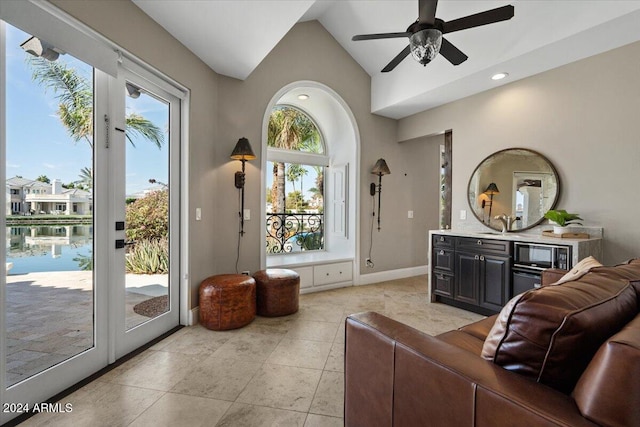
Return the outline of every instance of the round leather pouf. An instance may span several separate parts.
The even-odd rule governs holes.
[[[199,320],[202,325],[211,330],[226,330],[239,328],[250,323],[256,316],[256,282],[251,276],[234,274],[224,274],[209,277],[200,284],[199,291]]]
[[[295,271],[284,269],[269,269],[259,271],[254,274],[254,278],[256,282],[257,302],[257,312],[260,316],[271,317],[283,316],[295,313],[299,308],[299,299],[300,279],[299,275]]]

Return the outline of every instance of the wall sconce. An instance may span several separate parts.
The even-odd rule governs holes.
[[[380,210],[381,208],[381,195],[380,197],[381,189],[381,184],[382,176],[385,175],[390,174],[390,171],[384,159],[380,158],[375,164],[371,172],[373,174],[378,176],[378,180],[377,189],[375,183],[371,183],[370,190],[371,196],[374,196],[377,191],[378,195],[378,216],[377,220],[378,224],[378,232],[381,228],[380,224],[381,220]]]
[[[489,184],[487,188],[483,193],[489,196],[489,201],[484,202],[483,209],[487,204],[489,207],[489,213],[488,218],[489,224],[491,221],[491,215],[493,200],[493,198],[495,194],[499,194],[499,191],[496,184],[492,182],[492,183]]]
[[[235,160],[240,160],[242,163],[242,170],[235,173],[235,187],[241,190],[241,208],[239,213],[240,223],[240,236],[244,236],[244,195],[245,173],[245,162],[248,160],[252,160],[257,159],[247,138],[241,137],[238,141],[230,157]]]

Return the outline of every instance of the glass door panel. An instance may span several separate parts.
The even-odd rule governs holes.
[[[169,311],[169,198],[169,103],[136,86],[131,82],[126,82],[126,122],[125,185],[126,199],[125,232],[127,242],[125,260],[125,279],[126,331]]]
[[[33,36],[6,24],[5,140],[6,166],[6,253],[4,262],[6,267],[5,308],[5,386],[10,387],[94,347],[95,288],[93,270],[94,237],[93,196],[93,123],[94,69],[66,53],[53,61],[31,55],[21,45],[35,43]]]
[[[115,101],[114,120],[115,135],[112,154],[114,194],[114,219],[117,223],[124,220],[124,229],[116,232],[116,240],[124,243],[116,246],[114,260],[115,308],[116,320],[115,358],[124,355],[178,325],[179,241],[179,158],[180,100],[154,82],[154,77],[126,62],[119,71],[117,83],[110,93]]]

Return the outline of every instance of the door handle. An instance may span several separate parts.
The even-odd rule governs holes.
[[[117,239],[115,242],[115,248],[117,249],[121,249],[125,247],[126,246],[130,246],[135,244],[135,242],[133,241],[126,241],[123,239]]]

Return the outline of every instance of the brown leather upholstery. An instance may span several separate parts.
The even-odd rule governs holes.
[[[256,282],[257,304],[257,313],[261,316],[272,317],[288,315],[297,312],[299,308],[299,299],[300,279],[298,274],[294,271],[286,269],[268,269],[256,272],[253,276]]]
[[[251,276],[232,274],[210,276],[200,284],[199,293],[199,322],[208,329],[217,330],[224,330],[235,329],[247,325],[256,317],[256,290],[255,281]]]
[[[636,289],[629,283],[629,279],[640,278],[640,263],[619,266],[595,268],[578,280],[557,286],[548,286],[524,293],[508,316],[508,324],[500,340],[490,339],[498,344],[494,354],[483,352],[483,356],[492,359],[496,364],[567,393],[572,391],[578,379],[602,343],[636,316],[638,309]]]
[[[345,426],[436,426],[475,426],[490,427],[513,426],[597,426],[581,415],[571,397],[506,370],[467,351],[421,332],[377,313],[360,313],[348,317],[346,321],[345,362]]]
[[[349,316],[346,321],[345,360],[345,426],[448,426],[492,427],[513,426],[523,427],[554,426],[572,427],[593,426],[640,427],[640,376],[640,281],[632,281],[639,274],[640,260],[613,267],[597,267],[573,284],[568,283],[550,288],[560,289],[568,285],[571,290],[552,295],[563,295],[560,305],[566,309],[573,304],[577,307],[570,317],[563,316],[567,329],[579,336],[583,328],[591,328],[596,335],[604,334],[603,329],[616,326],[590,327],[589,321],[599,324],[616,324],[632,299],[634,309],[628,322],[610,334],[592,359],[586,359],[586,370],[578,372],[579,380],[572,394],[563,393],[535,380],[508,370],[478,356],[478,343],[487,332],[494,317],[433,337],[377,313],[362,313]],[[583,363],[581,350],[587,351],[596,339],[583,335],[577,342],[568,336],[560,338],[552,334],[550,339],[567,353],[573,354],[577,364]],[[551,294],[545,293],[529,311],[543,313],[552,318],[557,314],[545,304],[551,301]],[[529,323],[548,321],[535,316]],[[613,297],[600,299],[607,289]],[[556,349],[551,345],[549,354],[557,359],[553,354]],[[519,330],[523,333],[530,333],[523,325]]]
[[[546,286],[550,285],[556,282],[562,278],[567,272],[566,270],[558,269],[552,268],[554,269],[546,269],[542,271],[541,278],[541,285]]]
[[[640,316],[638,316],[602,345],[578,382],[574,390],[573,395],[582,414],[589,419],[600,424],[610,426],[640,426]],[[620,398],[623,393],[625,398]]]

